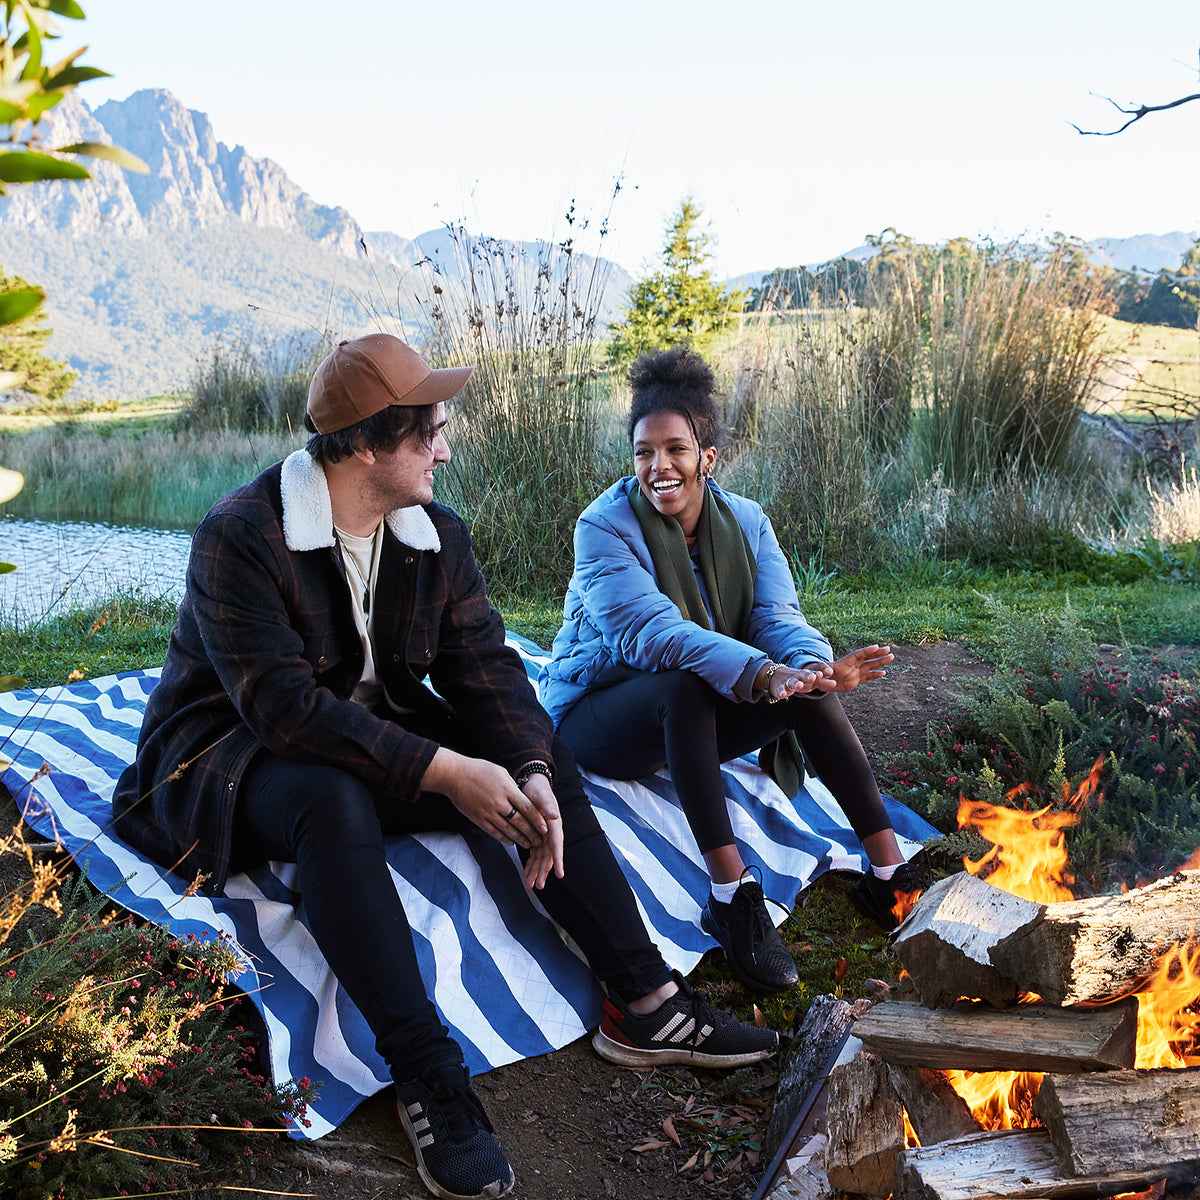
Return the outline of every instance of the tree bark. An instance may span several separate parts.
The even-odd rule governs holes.
[[[1059,1162],[1047,1132],[1043,1129],[1002,1131],[955,1139],[903,1152],[898,1163],[895,1200],[1066,1200],[1073,1197],[1105,1196],[1144,1188],[1162,1177],[1151,1172],[1106,1173],[1102,1176],[1071,1176]]]
[[[979,1133],[979,1127],[968,1106],[951,1085],[942,1072],[888,1062],[889,1076],[907,1114],[913,1130],[923,1147],[953,1138]]]
[[[1200,1161],[1200,1068],[1133,1070],[1086,1076],[1046,1076],[1033,1105],[1063,1163],[1077,1176],[1105,1171],[1137,1171],[1192,1178]]]
[[[1044,905],[1034,919],[1012,928],[990,948],[990,961],[1003,975],[1015,981],[1021,989],[1037,993],[1051,1003],[1066,1005],[1124,994],[1153,971],[1158,957],[1173,945],[1194,936],[1200,904],[1200,871],[1183,871],[1124,894]]]
[[[875,1006],[856,1022],[854,1032],[867,1049],[894,1063],[934,1069],[1052,1071],[1067,1073],[1132,1068],[1135,1062],[1137,1006],[1133,1000],[1104,1008],[1087,1010],[1053,1008],[1043,1005],[1021,1005],[999,1012],[978,1004],[930,1011],[912,1002],[891,1002]]]
[[[830,1185],[836,1189],[876,1197],[886,1197],[893,1191],[897,1160],[905,1145],[901,1103],[890,1081],[886,1064],[876,1056],[861,1051],[852,1061],[836,1068],[830,1073],[828,1086],[826,1172]]]
[[[764,1143],[764,1154],[768,1159],[773,1157],[813,1090],[825,1077],[846,1032],[853,1020],[852,1006],[845,1000],[829,995],[818,995],[811,1003],[781,1071],[774,1104]]]
[[[1015,1003],[1018,987],[995,966],[988,952],[1001,940],[1037,917],[1041,906],[1019,898],[964,872],[937,882],[927,890],[900,929],[894,942],[894,951],[910,975],[922,1003],[931,1008],[953,1004],[960,997],[982,1000],[998,1008]]]

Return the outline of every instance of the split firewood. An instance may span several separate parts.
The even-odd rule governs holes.
[[[1064,1164],[1076,1175],[1096,1174],[1102,1171],[1149,1171],[1176,1178],[1194,1178],[1200,1165],[1200,1068],[1123,1071],[1090,1076],[1045,1076],[1033,1107]]]
[[[1068,1200],[1073,1197],[1109,1196],[1145,1188],[1162,1177],[1151,1172],[1105,1172],[1101,1175],[1071,1176],[1060,1163],[1047,1131],[1040,1129],[988,1132],[905,1151],[898,1159],[895,1200]]]
[[[824,1157],[827,1141],[824,1134],[815,1134],[807,1139],[790,1154],[785,1163],[776,1184],[766,1195],[768,1200],[826,1200],[834,1194],[824,1170]]]
[[[891,1002],[875,1006],[855,1024],[854,1031],[866,1048],[891,1062],[935,1069],[1053,1071],[1066,1073],[1131,1068],[1135,1062],[1137,1011],[1136,1000],[1096,1009],[1063,1009],[1042,1005],[1020,1005],[1000,1012],[974,1003],[930,1011],[912,1002]]]
[[[992,947],[1016,929],[1024,927],[1038,915],[1042,906],[1009,894],[967,873],[959,873],[937,882],[926,891],[899,930],[893,945],[897,956],[910,975],[921,1002],[929,1007],[948,1006],[961,997],[981,1000],[998,1008],[1015,1003],[1018,987],[999,971],[988,954]]]
[[[1051,1003],[1070,1004],[1124,994],[1154,969],[1157,957],[1175,944],[1194,936],[1200,905],[1200,871],[1183,871],[1127,893],[1039,906],[1037,917],[1012,928],[990,948],[990,961],[1003,975],[1014,980],[1021,989],[1037,993]]]
[[[814,998],[786,1059],[782,1066],[774,1104],[764,1143],[764,1153],[769,1158],[775,1154],[799,1114],[811,1098],[814,1090],[824,1079],[846,1032],[854,1020],[851,1003],[825,993]]]
[[[923,1146],[979,1132],[979,1125],[965,1101],[954,1089],[942,1072],[888,1062],[889,1076],[919,1141]]]
[[[835,1068],[830,1074],[828,1084],[827,1131],[828,1143],[825,1154],[825,1171],[830,1184],[834,1189],[876,1197],[886,1197],[893,1191],[897,1160],[905,1145],[902,1105],[890,1080],[886,1064],[875,1055],[861,1051],[854,1059]]]

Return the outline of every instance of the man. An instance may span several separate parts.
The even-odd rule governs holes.
[[[506,1194],[515,1182],[451,1038],[424,990],[407,920],[384,860],[383,835],[474,826],[521,851],[526,885],[541,889],[543,905],[580,946],[609,994],[593,1046],[608,1059],[633,1066],[679,1061],[710,1067],[755,1062],[774,1053],[778,1037],[711,1009],[663,960],[648,936],[565,746],[557,740],[488,599],[463,520],[432,499],[435,470],[447,460],[445,404],[467,384],[472,367],[433,370],[400,339],[376,333],[339,344],[311,380],[306,415],[308,446],[217,503],[195,533],[184,597],[160,681],[149,699],[136,760],[120,779],[114,801],[120,835],[156,861],[219,892],[231,870],[269,859],[296,862],[314,937],[334,973],[364,1015],[395,1081],[400,1121],[413,1146],[422,1180],[440,1198],[489,1197]]]

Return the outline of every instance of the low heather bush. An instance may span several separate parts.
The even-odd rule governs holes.
[[[946,831],[953,827],[960,797],[1021,808],[1061,807],[1099,759],[1101,800],[1086,807],[1080,824],[1066,834],[1076,879],[1095,890],[1156,876],[1179,865],[1200,843],[1200,680],[1195,669],[1179,670],[1155,657],[1137,662],[1127,648],[1116,665],[1102,657],[1069,608],[1059,617],[1027,616],[994,604],[999,669],[957,713],[927,726],[925,747],[894,756],[883,772],[888,789]]]

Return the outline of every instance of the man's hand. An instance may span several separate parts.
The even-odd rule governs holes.
[[[534,773],[525,783],[524,792],[537,808],[547,827],[547,831],[541,842],[532,849],[525,864],[524,880],[527,887],[542,889],[551,869],[558,878],[563,878],[563,832],[559,808],[550,783],[545,775]]]
[[[531,850],[542,845],[549,833],[549,827],[539,805],[518,788],[511,775],[503,767],[486,760],[463,755],[440,746],[421,780],[421,789],[446,795],[460,812],[480,828],[504,844],[515,844]],[[559,826],[557,862],[561,872],[561,826]],[[556,821],[559,814],[551,792],[551,807]]]
[[[828,666],[830,672],[816,681],[814,689],[821,692],[849,692],[864,682],[886,676],[885,666],[895,659],[888,646],[872,645],[849,653]]]

